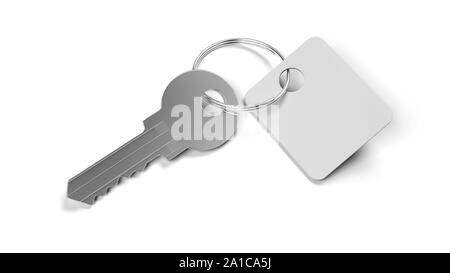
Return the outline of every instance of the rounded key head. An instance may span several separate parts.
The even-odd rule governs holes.
[[[237,105],[237,100],[236,95],[230,85],[223,79],[217,75],[208,71],[196,70],[192,70],[184,73],[174,79],[167,87],[164,93],[162,101],[162,109],[164,120],[170,128],[172,137],[182,145],[195,150],[208,150],[216,148],[227,142],[235,133],[237,124],[237,116],[220,110],[214,111],[217,115],[211,116],[209,111],[205,111],[206,106],[213,107],[208,105],[202,97],[204,93],[211,90],[219,93],[226,104]]]

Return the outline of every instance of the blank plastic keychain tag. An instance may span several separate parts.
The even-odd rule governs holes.
[[[287,69],[296,69],[303,75],[304,81],[300,89],[293,92],[287,92],[285,96],[266,112],[262,111],[258,113],[258,120],[279,142],[279,144],[309,179],[320,180],[324,179],[353,154],[387,125],[392,119],[391,111],[333,50],[321,38],[311,38],[274,69],[250,90],[245,97],[245,104],[254,104],[273,96],[280,88],[280,75]],[[275,115],[270,113],[277,111]]]

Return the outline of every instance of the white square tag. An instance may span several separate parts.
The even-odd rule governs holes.
[[[279,121],[273,120],[269,122],[267,118],[260,115],[260,122],[275,138],[279,140],[279,144],[309,179],[320,180],[324,179],[355,152],[380,131],[391,121],[392,115],[391,111],[332,49],[321,38],[311,38],[266,76],[249,91],[245,98],[245,104],[256,104],[275,95],[280,90],[279,77],[288,68],[294,68],[300,70],[304,77],[304,84],[298,91],[288,92],[278,103],[278,115],[271,115],[272,119],[276,116]],[[277,126],[273,126],[274,122],[278,122]]]

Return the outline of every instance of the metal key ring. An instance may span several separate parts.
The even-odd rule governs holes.
[[[209,46],[202,51],[198,56],[195,61],[193,65],[193,70],[197,70],[204,58],[211,53],[216,50],[224,47],[233,45],[238,44],[242,44],[256,46],[267,50],[281,58],[281,61],[285,59],[283,55],[276,49],[270,45],[261,41],[253,39],[247,38],[234,38],[217,42]],[[203,98],[207,100],[211,104],[227,112],[235,112],[233,113],[254,111],[260,109],[260,108],[269,106],[277,101],[286,94],[287,90],[290,81],[289,68],[286,72],[286,82],[279,93],[275,96],[266,100],[259,104],[239,106],[235,105],[229,105],[215,99],[206,94],[203,95]]]

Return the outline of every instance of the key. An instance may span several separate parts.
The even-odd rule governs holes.
[[[67,194],[69,198],[92,205],[101,196],[107,193],[125,177],[132,177],[138,172],[144,170],[152,161],[161,156],[170,161],[186,150],[191,149],[203,151],[214,149],[224,144],[235,134],[236,128],[235,116],[229,113],[221,112],[214,116],[205,116],[202,111],[205,105],[202,101],[201,97],[206,91],[213,90],[219,93],[228,104],[237,104],[237,99],[233,90],[227,82],[211,72],[195,70],[180,75],[171,82],[166,89],[163,96],[161,109],[157,112],[144,120],[144,131],[140,134],[81,173],[69,180]],[[212,137],[203,136],[203,128],[211,124],[223,126],[223,134]],[[187,121],[183,126],[179,126],[181,121]],[[178,136],[181,131],[183,137]]]

